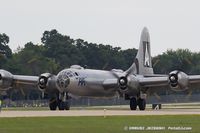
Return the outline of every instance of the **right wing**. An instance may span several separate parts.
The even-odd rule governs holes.
[[[24,86],[29,86],[33,88],[37,88],[43,91],[46,91],[47,89],[52,91],[53,90],[57,90],[55,86],[56,75],[55,77],[54,75],[47,73],[42,74],[39,76],[32,76],[18,75],[14,75],[7,71],[1,69],[0,72],[0,90],[7,90],[11,88],[18,88]]]
[[[13,75],[9,72],[4,70],[0,70],[0,89],[2,90],[6,90],[13,87],[15,88],[28,85],[29,86],[31,86],[35,88],[37,87],[39,77],[37,76],[33,76],[17,75]]]
[[[36,86],[38,82],[39,76],[32,76],[18,75],[13,75],[13,84],[18,85],[31,85]]]

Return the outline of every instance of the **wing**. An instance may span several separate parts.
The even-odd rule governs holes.
[[[188,75],[183,72],[179,71],[174,71],[167,75],[161,75],[143,76],[130,75],[127,77],[121,77],[114,79],[107,79],[103,82],[104,88],[118,86],[118,88],[125,90],[126,89],[130,89],[147,88],[151,89],[158,88],[171,88],[172,90],[179,91],[183,91],[190,88],[198,86],[200,86],[200,75]]]
[[[16,85],[30,85],[34,86],[37,85],[39,77],[37,76],[31,76],[17,75],[13,75],[13,84]]]
[[[141,86],[142,87],[154,87],[165,86],[169,86],[170,82],[170,81],[168,76],[164,77],[149,77],[141,78],[140,77],[139,82]],[[189,87],[197,85],[200,85],[200,75],[189,75],[187,79],[188,81],[188,85]],[[181,83],[180,81],[182,81],[182,79],[178,79],[177,85]]]
[[[7,71],[1,69],[0,72],[0,90],[8,90],[10,88],[15,88],[27,86],[34,88],[37,88],[43,91],[48,90],[46,89],[51,89],[51,91],[57,90],[55,86],[56,76],[49,73],[44,73],[39,76],[32,76],[18,75],[14,75]]]
[[[138,84],[133,86],[136,86],[141,88],[142,87],[146,88],[159,87],[169,86],[168,79],[168,77],[142,77],[138,78],[138,80],[134,80],[135,84]],[[119,87],[120,89],[120,84],[118,79],[107,79],[105,80],[104,80],[103,84],[104,88],[110,88]],[[132,80],[129,81],[132,82]]]
[[[157,87],[164,86],[162,87],[170,85],[169,84],[167,75],[166,77],[147,77],[139,78],[139,85],[142,87],[146,87],[144,88],[149,87]]]
[[[27,85],[32,86],[36,88],[36,85],[37,87],[39,77],[37,76],[32,76],[18,75],[14,75],[9,72],[4,70],[0,70],[0,89],[2,90],[6,90],[10,88],[16,88],[21,86],[25,86]]]
[[[23,92],[24,94],[23,89],[37,89],[43,92],[50,94],[50,93],[54,95],[55,94],[60,91],[58,87],[56,86],[57,76],[54,75],[49,73],[44,73],[39,76],[34,76],[18,75],[14,75],[9,72],[5,70],[0,69],[0,91],[6,91],[12,88],[21,90],[22,94]]]

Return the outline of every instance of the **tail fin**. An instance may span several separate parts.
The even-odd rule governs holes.
[[[147,28],[145,26],[144,29],[143,29],[141,34],[140,43],[137,55],[136,56],[135,60],[133,64],[127,71],[128,73],[132,73],[142,75],[151,75],[155,72],[153,72],[151,56],[150,41],[150,36]]]

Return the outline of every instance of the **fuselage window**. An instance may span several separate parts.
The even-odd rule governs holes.
[[[75,72],[75,75],[78,76],[78,74],[79,73]]]
[[[67,71],[66,74],[68,77],[72,77],[75,76],[73,72],[71,71]]]

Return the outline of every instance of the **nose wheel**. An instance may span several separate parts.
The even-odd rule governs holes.
[[[58,103],[56,98],[51,98],[49,101],[49,106],[50,110],[54,111],[55,109],[56,111],[57,107]]]
[[[59,93],[61,94],[57,94],[56,97],[52,97],[49,101],[49,107],[51,111],[52,109],[52,111],[57,109],[57,106],[59,110],[69,110],[70,108],[70,100],[68,95],[66,94],[68,93]]]

